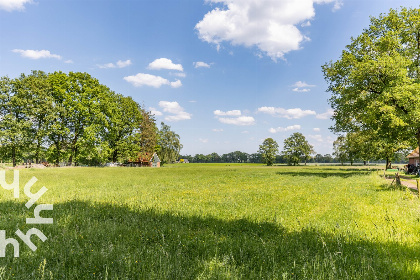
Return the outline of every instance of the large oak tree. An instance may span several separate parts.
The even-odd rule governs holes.
[[[333,116],[335,124],[332,128],[333,132],[346,133],[358,133],[369,134],[371,145],[387,151],[378,151],[378,154],[391,155],[403,148],[420,144],[420,9],[409,9],[403,8],[399,11],[391,9],[388,14],[383,14],[376,18],[371,18],[371,25],[357,37],[351,39],[351,44],[347,46],[337,61],[328,63],[322,67],[325,79],[329,84],[328,90],[333,94],[329,101],[335,112]]]

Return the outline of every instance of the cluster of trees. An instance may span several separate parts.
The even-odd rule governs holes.
[[[284,163],[296,165],[300,162],[315,162],[313,157],[310,156],[315,153],[312,147],[301,133],[294,133],[284,141],[284,148],[281,154],[279,154],[279,146],[276,141],[271,138],[267,138],[259,147],[258,152],[250,154],[239,151],[232,152],[227,154],[219,155],[216,153],[212,153],[207,155],[197,154],[194,156],[188,155],[180,156],[180,159],[185,159],[192,163],[246,163],[244,162],[253,163],[265,163],[268,165],[272,165],[275,163]],[[317,159],[322,160],[321,162],[326,162],[324,156],[320,155]],[[328,155],[330,159],[332,157]]]
[[[297,132],[292,134],[292,135],[284,140],[284,145],[283,150],[281,153],[282,158],[290,165],[295,165],[300,163],[298,162],[304,162],[306,166],[307,161],[311,159],[311,155],[316,153],[315,152],[312,145],[310,145],[303,134]],[[270,166],[275,162],[276,156],[279,151],[278,149],[279,147],[276,141],[271,138],[267,138],[259,147],[259,153],[261,153],[263,162]]]
[[[207,155],[201,154],[197,154],[193,156],[191,155],[182,155],[178,158],[185,159],[192,163],[243,163],[247,162],[254,163],[261,163],[261,154],[257,153],[249,154],[244,152],[238,151],[233,152],[221,155],[215,152]]]
[[[178,135],[162,122],[160,131],[157,127],[154,117],[131,98],[114,92],[87,73],[71,72],[67,74],[62,72],[46,73],[39,71],[32,71],[29,75],[21,74],[19,78],[11,79],[7,77],[0,77],[0,157],[2,161],[12,161],[13,165],[22,160],[30,160],[37,163],[45,160],[57,164],[61,162],[68,164],[98,165],[107,162],[124,162],[151,155],[156,151],[160,157],[163,163],[175,161],[182,146]]]
[[[372,17],[370,26],[362,32],[360,36],[351,39],[351,43],[344,50],[339,60],[325,64],[322,68],[332,96],[329,101],[335,113],[332,117],[336,124],[331,129],[340,135],[334,145],[335,154],[341,161],[359,159],[386,159],[388,169],[394,156],[405,149],[411,149],[420,144],[420,9],[411,9],[403,8],[399,10],[392,10],[387,14],[383,14],[376,18]]]

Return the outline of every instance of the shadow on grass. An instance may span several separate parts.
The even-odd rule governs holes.
[[[41,216],[54,218],[54,225],[34,225],[49,238],[43,243],[33,235],[32,240],[39,248],[34,253],[21,241],[20,258],[13,258],[11,245],[7,249],[7,255],[0,263],[0,279],[281,279],[420,279],[420,272],[413,267],[420,257],[420,248],[409,248],[396,242],[385,244],[365,241],[359,237],[326,234],[309,228],[298,232],[289,232],[281,226],[270,223],[257,223],[243,219],[230,221],[207,217],[187,216],[176,213],[160,213],[152,209],[132,209],[128,207],[105,204],[94,204],[81,201],[73,201],[54,205],[54,210],[41,212]],[[13,233],[19,227],[24,233],[33,226],[25,225],[25,218],[34,213],[26,211],[23,203],[1,202],[0,213],[9,213],[2,216],[2,229],[6,230],[6,236],[17,238]]]
[[[372,172],[376,172],[376,170],[372,171],[373,170],[363,169],[333,169],[323,168],[318,171],[314,171],[314,169],[298,168],[297,168],[292,171],[286,170],[288,171],[280,171],[276,173],[277,175],[298,176],[303,176],[307,177],[312,176],[324,178],[331,177],[339,177],[346,178],[354,176],[367,175],[371,173]]]
[[[407,191],[412,194],[418,196],[419,194],[418,190],[406,186],[402,184],[400,185],[398,185],[394,182],[387,184],[383,184],[376,190],[380,192],[383,191],[393,191],[397,190],[402,191]]]

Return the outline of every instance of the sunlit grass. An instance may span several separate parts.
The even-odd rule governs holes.
[[[38,179],[34,189],[44,186],[49,189],[38,203],[54,203],[54,210],[41,212],[42,216],[54,218],[54,225],[36,225],[48,238],[44,243],[32,237],[39,250],[33,252],[21,242],[21,257],[13,259],[10,247],[5,258],[0,260],[0,279],[101,279],[370,279],[420,279],[420,202],[416,193],[391,187],[374,171],[363,168],[335,167],[268,167],[260,165],[218,164],[179,164],[158,169],[148,168],[57,168],[21,170],[21,200],[14,200],[12,192],[0,189],[1,228],[7,231],[7,237],[16,237],[12,234],[18,227],[24,232],[30,228],[24,218],[33,215],[33,208],[26,211],[22,185],[35,175]]]

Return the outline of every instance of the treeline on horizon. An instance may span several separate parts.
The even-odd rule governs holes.
[[[202,154],[190,155],[180,155],[178,160],[187,160],[191,163],[264,163],[261,153],[253,153],[249,154],[244,152],[236,151],[225,154],[220,155],[217,153],[213,153],[206,155]],[[342,161],[342,159],[333,155],[329,154],[321,155],[323,154],[316,154],[315,156],[310,158],[307,162],[310,163],[338,163],[342,164],[347,163],[353,164],[354,163],[361,163],[366,164],[367,162],[361,159],[354,159],[352,163],[352,161]],[[405,163],[409,160],[405,159],[406,153],[402,152],[403,153],[396,153],[393,159],[393,163]],[[287,158],[283,155],[276,155],[275,164],[288,164]],[[370,163],[385,163],[385,160],[374,160]],[[304,159],[302,159],[300,163],[304,163]]]
[[[42,71],[32,71],[29,75],[21,74],[19,78],[11,79],[6,76],[0,78],[0,158],[2,162],[12,162],[14,167],[17,162],[28,161],[39,163],[45,161],[53,163],[57,165],[63,162],[68,165],[99,165],[108,162],[125,162],[152,155],[156,151],[163,162],[175,161],[182,146],[179,140],[179,136],[162,122],[160,131],[156,125],[154,116],[131,98],[114,92],[87,73],[71,72],[67,74],[62,72],[46,73]]]

